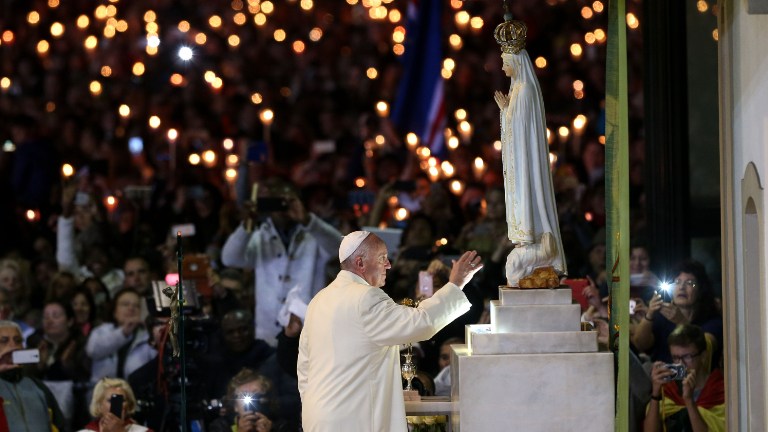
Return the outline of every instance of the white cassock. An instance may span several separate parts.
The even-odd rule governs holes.
[[[549,162],[549,149],[546,136],[546,125],[543,101],[539,85],[527,52],[523,49],[517,54],[506,53],[501,55],[504,62],[513,66],[515,75],[512,79],[509,94],[509,104],[500,111],[502,152],[508,231],[508,237],[514,244],[525,245],[540,242],[543,234],[549,232],[552,236],[557,248],[556,257],[548,263],[561,273],[567,272],[559,227]]]
[[[331,284],[319,292],[310,302],[300,340],[297,369],[299,391],[301,395],[303,430],[307,432],[344,432],[377,431],[386,432],[407,431],[400,368],[400,344],[428,339],[446,325],[469,310],[470,304],[461,289],[450,282],[428,299],[422,301],[417,308],[398,305],[380,289],[367,284],[362,278],[343,269]]]

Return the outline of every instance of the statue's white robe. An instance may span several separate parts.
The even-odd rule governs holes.
[[[400,368],[399,344],[429,339],[444,326],[469,310],[470,304],[462,291],[450,282],[436,292],[432,298],[422,301],[418,308],[398,305],[380,289],[369,285],[360,277],[343,269],[331,284],[319,292],[309,304],[304,327],[301,334],[297,368],[299,389],[301,395],[303,428],[308,432],[390,432],[407,431]]]
[[[540,242],[543,233],[550,232],[557,247],[556,255],[548,264],[553,266],[558,272],[566,273],[567,269],[562,246],[549,162],[549,149],[546,134],[546,123],[543,102],[538,82],[526,50],[522,50],[517,54],[505,54],[501,57],[514,68],[509,94],[509,104],[500,111],[502,152],[508,231],[508,236],[512,243],[519,245],[528,245]]]

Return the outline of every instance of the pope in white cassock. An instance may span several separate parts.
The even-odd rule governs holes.
[[[339,252],[341,270],[336,279],[313,298],[308,307],[304,327],[301,333],[297,369],[299,390],[301,395],[303,430],[309,432],[407,431],[400,367],[399,345],[428,339],[446,325],[469,310],[470,304],[462,290],[476,272],[482,267],[480,257],[473,251],[464,253],[453,265],[448,283],[414,308],[397,304],[379,288],[384,285],[387,270],[391,267],[384,242],[377,235],[358,230],[344,237]]]

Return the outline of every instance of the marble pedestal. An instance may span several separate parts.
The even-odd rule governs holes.
[[[571,289],[539,290],[511,290],[501,289],[499,301],[492,305],[491,325],[471,325],[466,328],[466,345],[454,345],[451,364],[451,397],[453,410],[451,419],[453,431],[477,432],[510,430],[532,432],[571,431],[610,432],[614,430],[614,405],[613,354],[609,352],[598,352],[596,331],[580,332],[579,306],[570,304]]]

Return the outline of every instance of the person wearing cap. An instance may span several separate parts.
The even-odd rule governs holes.
[[[391,268],[385,243],[373,233],[358,230],[344,237],[339,250],[340,271],[335,280],[317,294],[309,304],[300,340],[297,368],[299,390],[302,401],[302,427],[306,432],[343,431],[407,432],[400,368],[399,345],[428,339],[443,327],[469,310],[471,306],[462,289],[482,266],[480,258],[475,251],[465,252],[453,265],[448,282],[430,298],[424,300],[415,308],[397,304],[380,289],[385,283],[387,270]]]
[[[276,336],[284,330],[278,319],[278,315],[290,291],[298,287],[299,295],[305,304],[326,284],[325,265],[336,255],[342,235],[338,230],[315,215],[307,211],[292,184],[277,178],[267,179],[258,189],[259,198],[282,198],[287,204],[287,208],[259,210],[257,215],[249,211],[244,217],[264,216],[262,223],[255,226],[251,234],[246,229],[246,223],[241,224],[228,238],[222,250],[222,262],[226,267],[253,268],[255,284],[255,337],[263,340],[275,348],[277,344]]]

